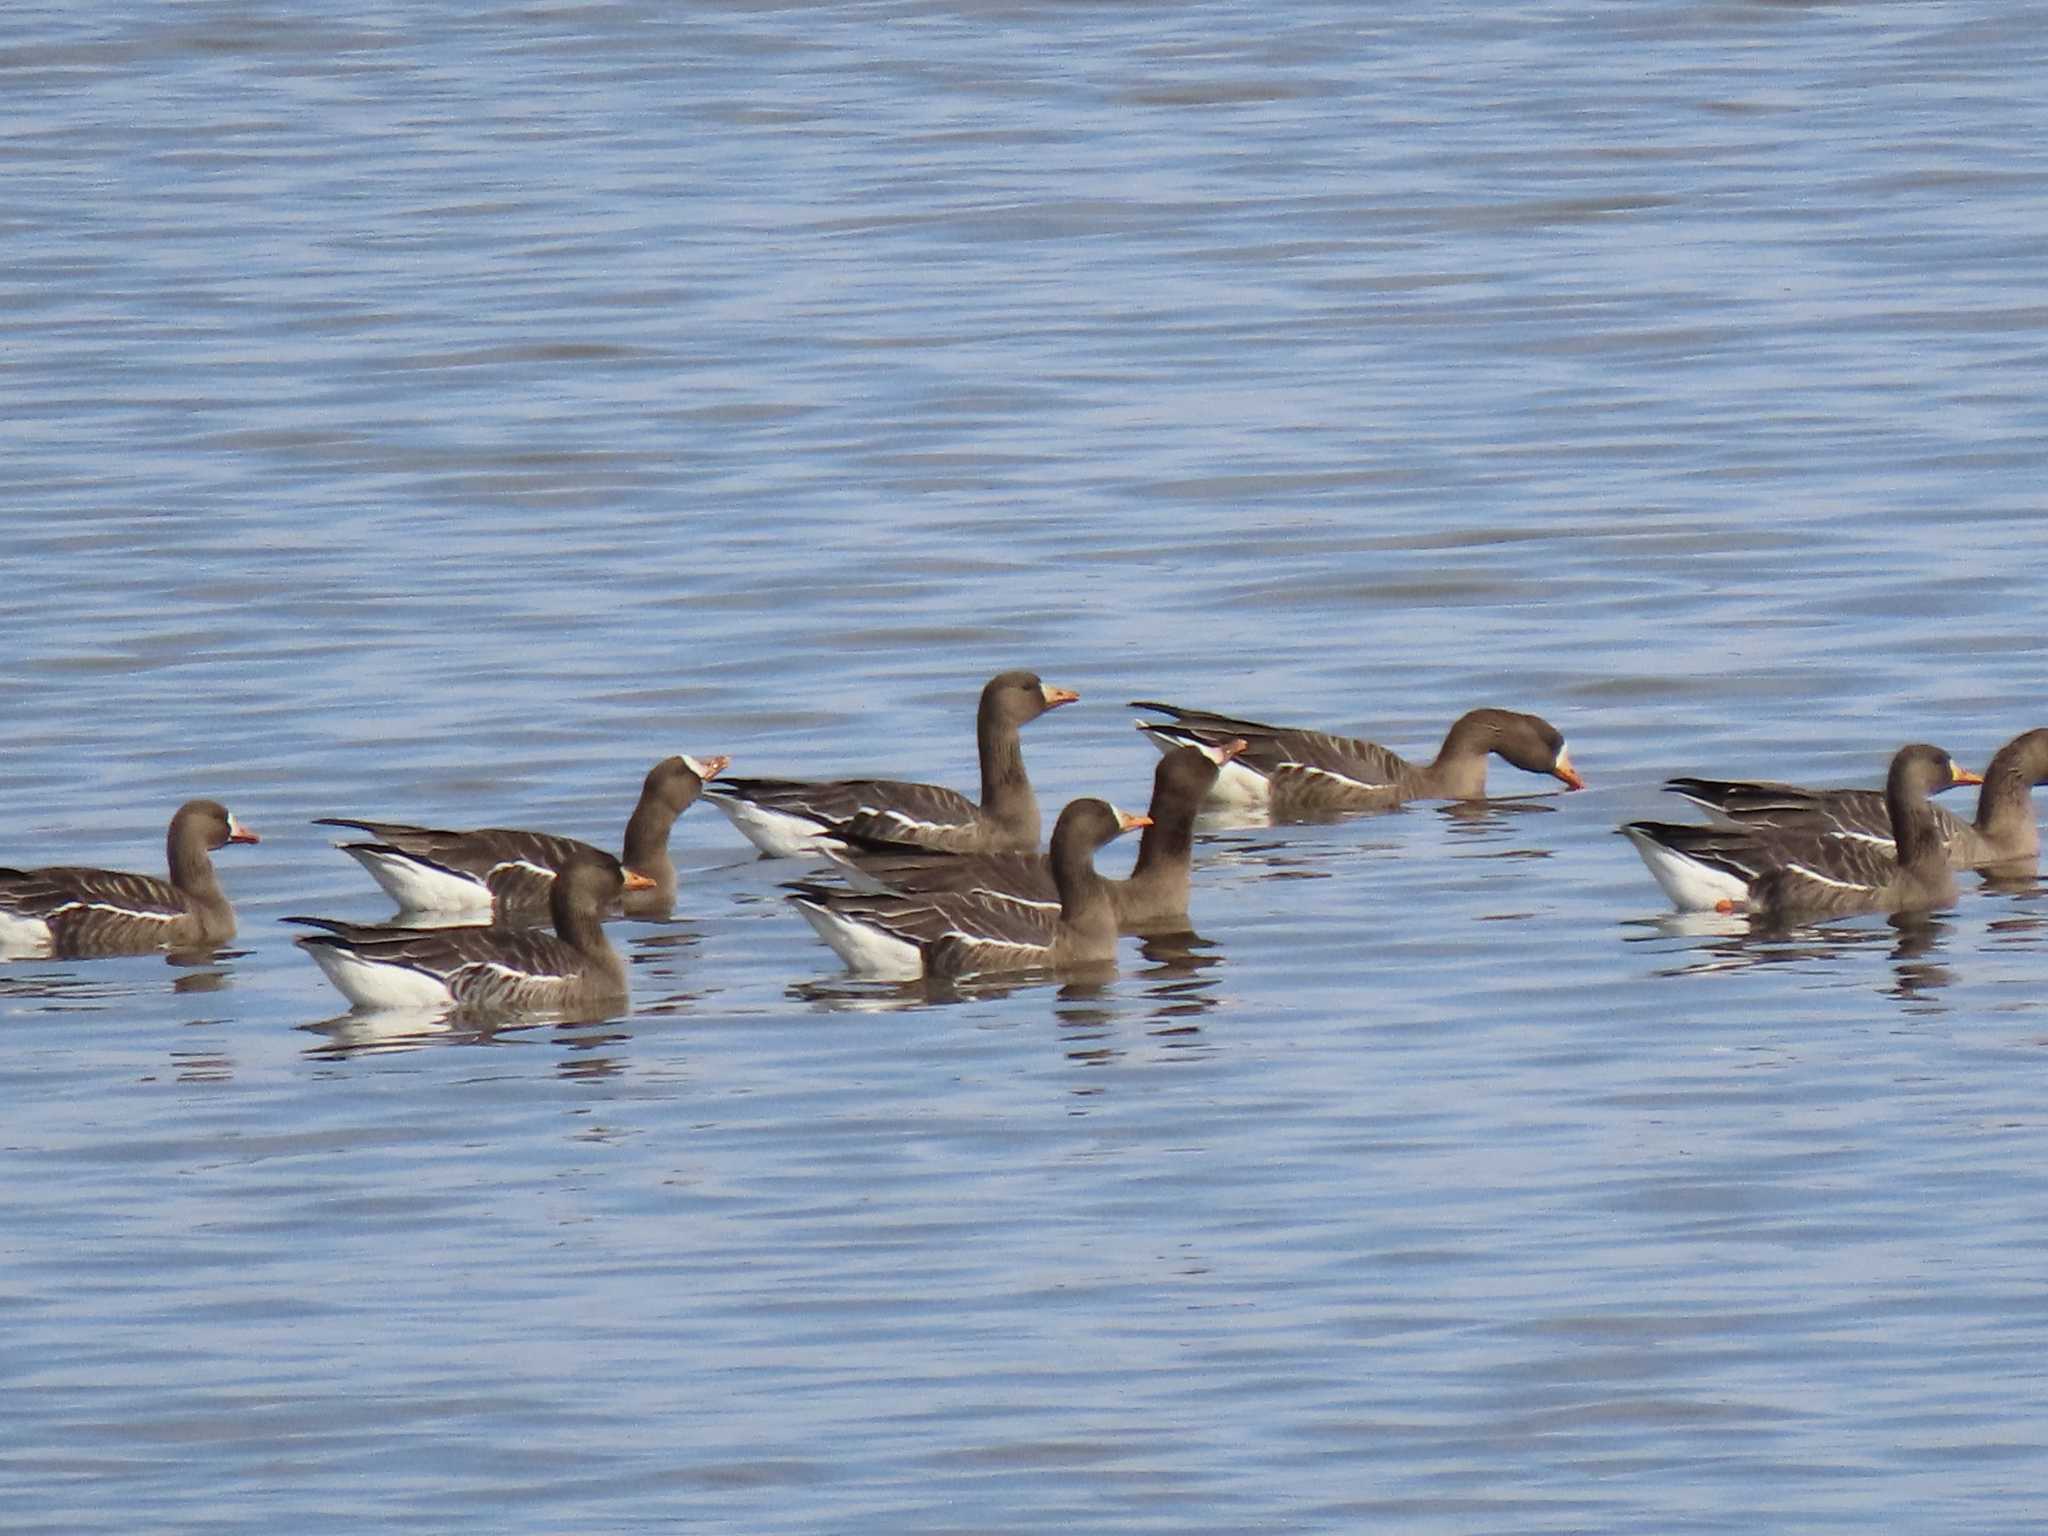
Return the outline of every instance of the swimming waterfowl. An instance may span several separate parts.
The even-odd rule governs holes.
[[[254,844],[260,840],[217,801],[196,798],[183,804],[171,818],[166,841],[168,881],[141,874],[84,867],[0,868],[0,953],[80,957],[218,946],[234,936],[237,926],[232,908],[218,882],[209,852],[229,844]]]
[[[880,779],[812,781],[760,778],[726,779],[708,789],[707,798],[766,856],[788,857],[816,855],[833,844],[840,827],[868,836],[950,852],[1030,851],[1037,847],[1041,828],[1040,812],[1022,760],[1018,728],[1049,710],[1078,700],[1078,693],[1043,683],[1036,674],[1018,669],[992,677],[981,693],[976,725],[981,777],[979,805],[952,789],[926,784]]]
[[[1876,911],[1924,910],[1953,904],[1957,892],[1948,855],[1940,839],[1928,795],[1956,784],[1982,783],[1977,775],[1957,766],[1944,750],[1927,744],[1910,744],[1893,755],[1884,792],[1891,840],[1886,842],[1806,830],[1633,822],[1621,828],[1677,909],[1834,916]]]
[[[372,1010],[443,1010],[451,1008],[493,1011],[572,1010],[624,1002],[628,994],[626,966],[605,935],[601,917],[628,890],[652,888],[653,881],[593,848],[567,858],[550,883],[549,907],[553,931],[485,925],[417,929],[369,927],[316,918],[285,919],[325,930],[296,940],[354,1006]]]
[[[1149,825],[1149,817],[1127,814],[1097,798],[1070,801],[1053,828],[1050,861],[1059,903],[1056,908],[984,890],[939,893],[918,896],[872,895],[798,883],[789,899],[853,971],[890,980],[1098,964],[1114,958],[1119,923],[1106,881],[1093,867],[1093,852],[1123,831]]]
[[[1311,729],[1276,726],[1150,701],[1132,701],[1130,706],[1171,717],[1166,721],[1137,721],[1137,728],[1162,751],[1181,744],[1245,739],[1248,748],[1224,769],[1210,798],[1214,802],[1286,816],[1309,816],[1347,811],[1388,809],[1416,799],[1478,799],[1486,795],[1487,758],[1495,754],[1523,771],[1554,776],[1572,790],[1584,788],[1559,730],[1536,715],[1491,708],[1470,710],[1451,726],[1435,759],[1418,765],[1377,744]]]
[[[488,910],[545,913],[558,871],[574,857],[603,851],[577,839],[505,827],[455,831],[397,823],[325,816],[315,824],[356,829],[375,841],[337,844],[360,863],[403,910],[422,912]],[[673,823],[729,761],[724,755],[700,758],[679,754],[660,761],[648,773],[625,831],[622,863],[649,882],[630,898],[634,908],[665,908],[673,904],[677,875],[667,847]]]
[[[2001,869],[2039,865],[2040,839],[2030,799],[2031,788],[2048,780],[2048,729],[2037,728],[2018,735],[1999,749],[1985,769],[1974,819],[1968,822],[1936,806],[1933,819],[1953,869]],[[1829,833],[1890,844],[1892,839],[1884,790],[1863,789],[1812,789],[1780,783],[1681,777],[1666,781],[1665,788],[1696,803],[1714,815],[1734,825]]]
[[[1104,880],[1121,932],[1183,931],[1188,924],[1193,825],[1202,800],[1215,785],[1221,766],[1245,749],[1243,740],[1234,739],[1219,746],[1203,744],[1174,748],[1159,760],[1136,861],[1128,878]],[[857,876],[898,894],[913,895],[979,890],[1056,909],[1060,901],[1049,856],[1021,853],[949,855],[856,840],[834,858]]]

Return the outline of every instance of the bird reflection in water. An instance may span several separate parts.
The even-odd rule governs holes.
[[[1224,960],[1216,945],[1191,931],[1147,935],[1139,941],[1139,954],[1148,964],[1129,977],[1142,989],[1137,997],[1119,997],[1100,988],[1085,989],[1071,985],[1061,990],[1055,1012],[1070,1059],[1087,1065],[1105,1065],[1126,1059],[1130,1052],[1108,1043],[1119,1021],[1153,1021],[1144,1034],[1166,1050],[1185,1050],[1200,1043],[1199,1017],[1218,1005],[1215,970]]]
[[[594,1081],[620,1076],[624,1069],[624,1058],[609,1048],[626,1046],[632,1039],[632,1032],[614,1020],[598,1025],[566,1024],[557,1029],[555,1039],[565,1052],[556,1063],[556,1074],[566,1081]]]
[[[220,967],[227,962],[245,957],[249,950],[194,946],[167,950],[164,956],[165,964],[186,972],[173,980],[173,992],[181,994],[219,991],[227,986],[230,973]]]
[[[1455,800],[1436,803],[1433,807],[1448,824],[1452,834],[1468,837],[1515,830],[1517,818],[1528,815],[1553,813],[1558,809],[1553,795],[1500,796],[1466,800]]]
[[[1759,966],[1814,964],[1838,960],[1855,951],[1889,945],[1894,981],[1882,991],[1905,1002],[1930,1003],[1935,993],[1955,981],[1955,973],[1938,959],[1954,926],[1937,914],[1921,912],[1891,914],[1876,922],[1837,922],[1800,926],[1739,914],[1691,912],[1668,914],[1623,925],[1646,930],[1625,936],[1625,942],[1637,943],[1668,939],[1697,940],[1687,962],[1655,970],[1654,976],[1673,977],[1733,972]]]
[[[2008,915],[1993,919],[1988,925],[1989,931],[2005,942],[2028,934],[2037,939],[2048,926],[2048,910],[2043,910],[2041,898],[2048,893],[2036,868],[2028,866],[1999,874],[1985,873],[1981,888],[1987,894],[2005,898]]]
[[[314,1059],[343,1059],[351,1056],[415,1050],[434,1045],[486,1045],[531,1043],[549,1038],[533,1032],[551,1028],[563,1031],[558,1037],[572,1049],[585,1049],[631,1039],[623,1027],[624,1015],[599,1003],[588,1010],[509,1011],[433,1010],[355,1011],[299,1026],[320,1039],[305,1050]],[[598,1025],[620,1026],[597,1035],[574,1035],[569,1030]],[[600,1075],[590,1070],[580,1075]]]
[[[1063,1024],[1081,1028],[1106,1028],[1144,1008],[1144,1016],[1170,1021],[1184,1031],[1189,1019],[1215,1006],[1214,978],[1205,974],[1223,959],[1213,943],[1191,932],[1151,935],[1138,940],[1138,952],[1147,966],[1129,970],[1114,963],[1057,970],[1030,970],[961,978],[931,977],[899,982],[842,975],[791,984],[786,995],[819,1011],[881,1013],[996,999],[1053,985],[1057,1016]],[[1118,983],[1136,983],[1142,990],[1134,997]]]

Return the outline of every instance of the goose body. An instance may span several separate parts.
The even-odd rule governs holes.
[[[1051,863],[1058,899],[1055,906],[981,889],[906,896],[839,891],[808,884],[796,886],[790,900],[852,971],[884,979],[897,980],[1095,964],[1113,959],[1119,924],[1105,881],[1093,866],[1093,851],[1123,831],[1149,824],[1149,818],[1122,813],[1102,800],[1084,798],[1070,803],[1061,814],[1053,833]]]
[[[210,852],[228,844],[260,841],[215,800],[192,800],[180,807],[170,822],[166,843],[169,878],[87,867],[0,868],[0,954],[82,956],[144,953],[159,949],[211,947],[224,943],[236,934],[235,916],[213,869]]]
[[[1920,910],[1951,905],[1957,893],[1948,854],[1939,837],[1928,795],[1953,784],[1982,782],[1937,747],[1913,743],[1895,754],[1887,778],[1889,841],[1817,830],[1632,822],[1622,828],[1669,899],[1681,910],[1713,910],[1832,916],[1877,911]]]
[[[552,883],[548,900],[553,931],[485,924],[421,929],[350,924],[315,918],[286,919],[323,930],[296,940],[355,1007],[372,1010],[469,1010],[518,1012],[574,1009],[626,1000],[626,967],[603,933],[602,915],[628,889],[652,884],[605,853],[595,851],[564,863]]]
[[[1136,861],[1129,877],[1104,881],[1122,933],[1184,931],[1188,923],[1193,824],[1203,800],[1215,786],[1220,773],[1245,745],[1235,738],[1220,746],[1201,744],[1173,748],[1160,758]],[[928,895],[944,892],[980,891],[1057,910],[1059,899],[1050,856],[1026,853],[949,855],[856,841],[832,857],[857,877],[898,895]]]
[[[1436,757],[1427,764],[1412,763],[1379,744],[1307,728],[1277,726],[1150,701],[1134,701],[1131,705],[1169,718],[1137,722],[1137,728],[1162,751],[1182,745],[1244,740],[1246,748],[1225,766],[1210,797],[1213,803],[1286,817],[1388,809],[1417,799],[1476,799],[1485,796],[1487,757],[1497,755],[1524,771],[1551,775],[1571,789],[1584,788],[1561,733],[1539,716],[1491,708],[1470,710],[1452,725]]]
[[[1029,671],[1010,671],[992,678],[982,691],[976,718],[981,780],[979,803],[942,786],[876,778],[820,781],[766,778],[727,778],[711,788],[706,796],[763,855],[781,857],[816,856],[837,845],[839,830],[947,852],[1029,851],[1037,847],[1041,826],[1039,810],[1022,759],[1018,728],[1047,711],[1078,699],[1076,692],[1046,684]]]
[[[1968,822],[1939,807],[1932,807],[1933,822],[1954,869],[1996,869],[2039,864],[2040,839],[2030,800],[2031,788],[2048,780],[2048,729],[2038,728],[2021,734],[2000,748],[1984,771],[1975,817]],[[1893,837],[1883,789],[1813,789],[1781,783],[1682,777],[1666,781],[1665,788],[1698,804],[1720,820],[1733,825],[1831,834],[1891,846]]]
[[[457,831],[392,822],[326,817],[315,823],[361,831],[371,840],[338,844],[362,865],[403,911],[547,913],[550,891],[560,870],[573,860],[602,852],[589,843],[548,833],[506,828],[485,828]],[[675,820],[730,761],[722,756],[701,759],[677,754],[650,769],[626,829],[622,863],[651,884],[636,887],[630,901],[637,906],[666,907],[675,899],[676,875],[667,842]]]

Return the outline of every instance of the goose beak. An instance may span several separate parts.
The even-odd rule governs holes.
[[[256,844],[260,842],[259,836],[253,831],[245,827],[231,814],[229,818],[229,830],[228,843],[233,844]]]
[[[1047,710],[1080,700],[1080,696],[1077,692],[1048,684],[1041,684],[1041,690]]]
[[[702,780],[707,781],[715,778],[728,767],[731,759],[726,755],[717,755],[702,759],[681,753],[685,765]]]
[[[1950,768],[1952,786],[1981,785],[1984,781],[1981,775],[1951,761]]]
[[[1568,750],[1560,750],[1551,771],[1554,776],[1565,784],[1568,790],[1575,791],[1585,789],[1585,783],[1572,764]]]
[[[629,868],[623,871],[623,878],[624,889],[629,892],[651,890],[656,889],[658,883],[651,877]]]
[[[1220,767],[1248,749],[1248,742],[1242,738],[1235,738],[1220,744],[1200,742],[1195,743],[1199,750],[1211,761]]]
[[[1115,813],[1118,821],[1119,833],[1151,826],[1153,821],[1149,814],[1131,814],[1118,809]]]

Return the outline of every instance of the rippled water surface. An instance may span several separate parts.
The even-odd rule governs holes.
[[[1474,1531],[2037,1530],[2048,1507],[2048,901],[2035,883],[1980,889],[1927,925],[1860,920],[1777,938],[1671,915],[1615,827],[1679,770],[1871,783],[1899,741],[1931,738],[1972,764],[2048,714],[2044,669],[2048,134],[2039,18],[2002,6],[406,6],[348,19],[202,3],[126,11],[28,4],[0,40],[3,862],[156,867],[170,807],[213,794],[265,835],[219,856],[243,931],[211,962],[26,960],[0,965],[0,1512],[9,1531]],[[903,991],[848,982],[723,819],[699,807],[676,828],[685,886],[674,922],[620,924],[634,1006],[607,1023],[434,1031],[349,1016],[278,919],[386,911],[315,815],[530,825],[614,842],[645,767],[667,752],[732,753],[737,773],[876,771],[971,785],[974,691],[1013,664],[1084,694],[1024,737],[1041,798],[1144,799],[1152,762],[1120,702],[1146,696],[1347,729],[1423,755],[1464,707],[1500,702],[1556,720],[1592,788],[1568,798],[1497,765],[1493,809],[1210,832],[1197,847],[1196,940],[1128,947],[1109,982]]]

